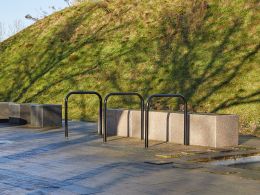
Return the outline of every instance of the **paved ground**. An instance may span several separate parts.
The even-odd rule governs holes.
[[[250,170],[226,167],[219,167],[208,165],[205,161],[221,156],[230,156],[240,154],[246,154],[250,155],[258,153],[260,148],[260,140],[252,137],[243,137],[240,147],[215,150],[210,148],[200,147],[187,147],[179,145],[151,142],[152,147],[148,149],[143,149],[143,143],[139,140],[126,138],[112,137],[108,143],[103,144],[101,137],[96,134],[96,124],[77,122],[70,122],[70,137],[67,141],[64,137],[63,129],[51,130],[38,130],[21,127],[9,126],[5,124],[0,124],[0,194],[60,194],[64,195],[69,194],[134,194],[218,194],[222,193],[227,194],[259,194],[260,190],[260,172],[255,170]]]

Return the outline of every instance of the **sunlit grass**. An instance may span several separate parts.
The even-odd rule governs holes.
[[[234,113],[240,115],[241,131],[256,132],[260,125],[260,65],[259,47],[260,41],[260,18],[257,1],[236,0],[218,1],[206,1],[155,0],[151,1],[127,0],[116,0],[109,3],[101,1],[97,3],[89,1],[54,14],[42,20],[0,44],[0,101],[9,101],[49,103],[63,103],[64,95],[71,90],[95,90],[104,95],[110,92],[121,91],[134,91],[139,92],[146,97],[154,93],[182,93],[188,98],[190,111],[205,112]],[[96,120],[98,101],[95,97],[74,97],[71,102],[70,117],[77,119]],[[176,109],[177,103],[170,100],[154,104],[154,108],[167,108]],[[129,107],[126,100],[118,99],[111,99],[110,106]],[[130,106],[137,107],[133,101]]]

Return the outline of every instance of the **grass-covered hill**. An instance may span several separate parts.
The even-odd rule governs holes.
[[[188,98],[190,109],[198,112],[239,113],[242,127],[254,130],[260,129],[260,57],[259,53],[260,43],[260,3],[256,0],[193,0],[189,1],[177,0],[108,0],[106,1],[88,1],[66,9],[47,17],[0,44],[0,101],[34,102],[45,103],[62,103],[66,93],[72,90],[95,90],[104,95],[109,92],[125,91],[134,91],[139,92],[146,97],[154,93],[181,93]],[[96,115],[98,102],[96,97],[73,97],[70,111],[72,118],[95,119]],[[126,99],[120,101],[115,97],[109,105],[126,106]],[[165,108],[171,101],[163,101]],[[160,107],[156,101],[155,107]]]

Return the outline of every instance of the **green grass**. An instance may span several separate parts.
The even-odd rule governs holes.
[[[134,91],[139,92],[146,97],[154,93],[181,93],[188,98],[190,111],[203,112],[233,113],[239,115],[242,129],[247,129],[251,134],[260,127],[260,57],[259,53],[260,43],[260,25],[259,2],[252,0],[205,1],[157,0],[116,0],[109,3],[101,1],[97,3],[87,1],[76,6],[58,12],[40,21],[0,44],[0,101],[7,101],[50,103],[62,103],[66,93],[72,90],[95,90],[104,95],[110,92],[121,91]],[[70,114],[73,119],[96,120],[98,101],[95,97],[81,97],[72,97]],[[115,98],[109,102],[111,106],[125,107],[128,100],[131,106],[135,108],[135,100]],[[162,100],[159,107],[158,99],[154,104],[154,108],[165,108],[176,109],[178,102],[171,100]]]

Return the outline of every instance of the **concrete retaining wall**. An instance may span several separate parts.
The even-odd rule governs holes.
[[[219,147],[234,146],[238,145],[239,119],[237,115],[227,115],[196,113],[189,113],[190,135],[190,145],[194,145],[215,147]],[[152,140],[167,141],[180,144],[183,144],[184,140],[183,125],[183,113],[177,113],[151,111],[149,114],[149,139]],[[110,109],[107,113],[108,136],[109,135],[127,136],[141,138],[141,130],[140,111],[134,110],[122,110]]]

